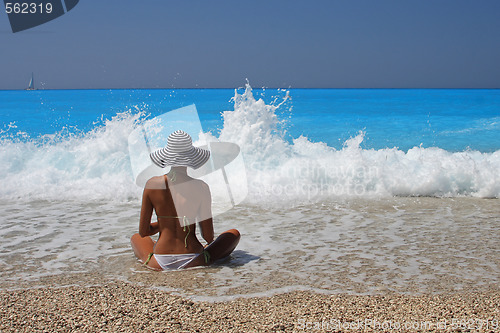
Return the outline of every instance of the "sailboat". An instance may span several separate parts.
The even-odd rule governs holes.
[[[32,72],[31,80],[30,80],[28,88],[25,90],[36,90],[34,86],[34,81],[33,74]]]

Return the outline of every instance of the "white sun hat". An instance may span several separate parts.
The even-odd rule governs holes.
[[[191,136],[182,130],[177,130],[169,135],[166,147],[159,149],[151,153],[150,156],[151,160],[158,166],[162,168],[166,166],[184,166],[197,169],[207,162],[210,157],[210,151],[193,146]]]

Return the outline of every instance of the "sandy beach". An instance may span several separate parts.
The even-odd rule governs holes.
[[[289,292],[266,297],[245,297],[222,302],[198,302],[163,291],[125,282],[109,281],[98,285],[33,288],[5,291],[0,291],[0,332],[221,332],[240,332],[365,331],[384,332],[393,331],[458,332],[500,332],[500,293],[499,289],[483,292],[465,292],[446,294],[409,295],[390,293],[376,295],[322,294],[304,291]],[[96,283],[101,278],[94,275]]]

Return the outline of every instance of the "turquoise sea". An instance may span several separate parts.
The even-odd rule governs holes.
[[[249,85],[238,89],[108,90],[66,90],[0,91],[0,218],[0,288],[11,288],[23,280],[30,285],[42,285],[45,278],[100,271],[114,278],[136,281],[155,273],[143,269],[134,259],[127,240],[138,228],[141,188],[134,183],[127,137],[142,123],[178,108],[195,104],[206,139],[237,143],[245,166],[235,171],[247,179],[243,202],[216,216],[216,232],[235,227],[244,235],[238,248],[230,259],[213,268],[163,273],[157,286],[199,299],[219,299],[241,295],[265,294],[294,289],[309,289],[324,292],[370,293],[387,290],[409,293],[434,292],[498,285],[500,273],[500,248],[498,244],[500,216],[500,90],[350,89],[253,89]],[[203,287],[201,280],[210,280],[215,288]],[[178,286],[179,277],[188,282]]]
[[[396,147],[404,151],[416,147],[438,147],[451,152],[474,150],[482,152],[493,152],[500,149],[500,90],[461,89],[312,89],[254,89],[253,93],[256,99],[262,98],[269,105],[279,105],[287,92],[291,98],[276,111],[287,133],[281,137],[289,141],[303,135],[313,142],[323,142],[336,149],[342,148],[345,141],[363,131],[366,135],[362,144],[363,148],[383,149]],[[1,139],[10,138],[25,134],[32,140],[38,140],[41,135],[85,133],[104,125],[104,121],[126,112],[134,114],[140,111],[151,117],[191,104],[196,105],[205,130],[217,133],[224,127],[221,112],[233,109],[234,89],[194,89],[156,90],[49,90],[27,91],[0,91]]]

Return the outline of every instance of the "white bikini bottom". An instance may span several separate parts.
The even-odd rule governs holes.
[[[188,254],[154,254],[155,259],[163,270],[181,269],[191,260],[199,254],[196,253],[192,253]]]

